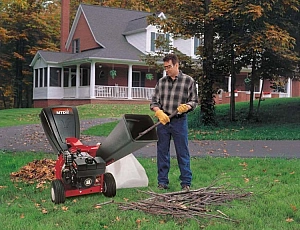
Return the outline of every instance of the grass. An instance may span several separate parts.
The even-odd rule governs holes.
[[[23,166],[34,159],[51,158],[55,155],[25,152],[21,153],[0,152],[0,161],[2,165],[0,173],[0,220],[5,229],[21,230],[41,229],[45,230],[60,229],[153,229],[233,229],[299,229],[300,215],[298,209],[300,205],[299,195],[300,191],[299,180],[299,159],[270,159],[214,158],[210,157],[202,158],[191,158],[191,165],[194,173],[193,180],[193,189],[208,186],[215,180],[219,178],[218,185],[228,185],[253,192],[253,196],[247,201],[235,201],[226,206],[210,207],[214,214],[218,209],[239,223],[236,223],[218,219],[202,219],[200,225],[193,219],[183,220],[156,215],[151,215],[136,211],[120,211],[117,204],[104,205],[100,208],[95,208],[95,205],[110,200],[100,194],[94,194],[72,198],[68,198],[64,204],[56,205],[51,202],[48,182],[44,188],[37,188],[35,184],[14,183],[9,180],[9,174]],[[146,191],[151,190],[159,192],[156,187],[156,164],[155,159],[139,158],[140,163],[144,166],[149,178],[149,187],[138,189]],[[145,198],[145,194],[140,193],[135,189],[119,189],[113,201],[117,202],[130,202]],[[180,190],[178,178],[179,174],[176,160],[172,158],[170,176],[171,185],[169,192]]]
[[[94,104],[92,105],[82,105],[77,107],[81,119],[106,118],[113,117],[111,118],[117,117],[121,117],[122,115],[127,113],[130,114],[134,113],[139,114],[152,114],[149,108],[149,105],[138,105],[116,104]],[[19,109],[14,109],[0,110],[0,127],[6,127],[19,125],[36,124],[40,123],[39,115],[41,111],[41,108],[21,108]]]
[[[236,103],[236,122],[229,122],[229,104],[216,105],[216,120],[219,126],[213,127],[206,127],[199,124],[199,107],[194,111],[189,114],[189,139],[202,140],[300,140],[300,134],[299,130],[300,122],[300,98],[282,98],[278,99],[269,99],[261,102],[260,112],[258,118],[250,121],[246,119],[248,114],[249,106],[249,102],[244,102]],[[108,104],[95,104],[93,105],[83,105],[77,107],[81,119],[106,118],[110,117],[119,118],[124,114],[147,114],[151,116],[155,119],[154,115],[147,104],[142,105]],[[4,127],[17,125],[34,124],[40,123],[39,116],[41,109],[33,108],[35,109],[15,109],[1,110],[0,115],[0,127]],[[107,136],[118,122],[113,122],[110,124],[105,124],[93,127],[89,130],[84,131],[84,134],[90,135]],[[255,101],[255,110],[257,106],[257,101]]]
[[[95,205],[110,200],[101,194],[97,194],[68,198],[64,204],[56,205],[51,202],[50,195],[50,182],[45,183],[45,187],[37,188],[36,184],[15,183],[10,180],[10,173],[18,171],[21,167],[34,160],[46,158],[55,159],[55,154],[24,152],[12,152],[0,150],[0,160],[1,164],[0,177],[0,219],[3,229],[22,230],[80,229],[167,229],[210,229],[214,230],[231,229],[268,229],[273,230],[282,229],[293,230],[299,229],[300,217],[299,211],[300,203],[299,169],[300,159],[264,158],[240,158],[236,157],[224,158],[217,157],[191,158],[191,164],[193,175],[193,189],[208,186],[218,178],[218,185],[229,185],[254,193],[250,200],[234,201],[227,205],[216,207],[210,207],[213,213],[219,210],[238,222],[233,222],[217,219],[202,219],[200,224],[192,219],[185,220],[157,215],[151,215],[136,211],[120,211],[116,202],[129,202],[147,198],[135,189],[119,189],[113,204],[104,205],[100,208],[95,208]],[[219,123],[219,127],[196,127],[194,123],[198,115],[197,110],[189,115],[189,125],[193,128],[190,132],[190,139],[239,140],[246,139],[299,140],[299,134],[300,112],[300,98],[291,98],[287,99],[271,99],[262,102],[261,114],[259,122],[246,121],[248,103],[237,103],[237,121],[233,123],[228,122],[228,105],[217,106],[217,119]],[[80,119],[87,119],[101,117],[120,117],[125,113],[133,113],[153,115],[148,105],[131,106],[127,105],[86,105],[78,107]],[[0,127],[39,123],[38,115],[41,109],[13,109],[0,111]],[[156,159],[139,158],[140,163],[144,166],[149,179],[148,187],[138,189],[147,191],[152,190],[159,193],[156,187]],[[179,173],[176,160],[172,158],[170,174],[170,192],[179,190]],[[108,135],[117,122],[91,128],[88,132],[104,136]]]
[[[254,120],[247,120],[249,103],[245,102],[236,104],[236,116],[237,120],[234,122],[229,122],[229,105],[220,105],[216,106],[216,120],[219,124],[215,127],[211,126],[207,127],[199,124],[199,107],[189,114],[189,139],[196,140],[300,140],[300,134],[299,130],[300,124],[300,98],[283,98],[281,99],[271,99],[262,101],[259,117]],[[102,136],[108,136],[109,134],[118,122],[109,123],[96,126],[82,132],[87,135]],[[145,114],[153,115],[153,113],[148,110],[144,110],[142,105],[141,111]]]

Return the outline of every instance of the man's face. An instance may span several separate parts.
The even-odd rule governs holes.
[[[177,62],[174,66],[171,60],[167,61],[169,62],[164,62],[164,68],[166,72],[167,75],[173,78],[177,76],[179,72],[178,65],[178,64]]]

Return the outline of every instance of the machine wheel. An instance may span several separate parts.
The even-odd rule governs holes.
[[[64,203],[65,201],[65,191],[64,186],[61,180],[60,180],[57,179],[52,181],[51,192],[51,200],[56,204]]]
[[[116,194],[116,183],[114,178],[112,174],[110,173],[106,173],[105,172],[104,177],[103,192],[104,196],[109,197],[114,197]]]

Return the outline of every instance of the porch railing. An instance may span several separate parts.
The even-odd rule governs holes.
[[[129,98],[128,93],[128,87],[122,86],[108,86],[96,85],[95,88],[95,97],[98,98],[108,98],[123,99],[127,99]],[[131,90],[131,98],[134,99],[143,99],[150,100],[154,91],[154,88],[140,87],[132,87]]]

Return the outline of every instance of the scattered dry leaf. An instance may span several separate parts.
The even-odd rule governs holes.
[[[247,183],[249,182],[249,178],[244,178],[244,182]]]
[[[47,214],[49,212],[47,210],[43,208],[42,211],[43,214]]]
[[[68,209],[68,207],[64,206],[63,205],[61,209],[64,211],[67,211]]]
[[[239,165],[245,167],[247,167],[248,166],[246,162],[242,162],[244,163],[240,163]]]
[[[291,218],[288,218],[287,217],[286,222],[292,222],[295,221]]]
[[[20,216],[21,219],[25,218],[25,216],[23,212]]]
[[[294,212],[298,211],[297,210],[297,207],[296,206],[291,204],[292,205],[290,205]]]
[[[138,226],[139,228],[141,224],[141,220],[139,219],[137,219],[136,222]]]

